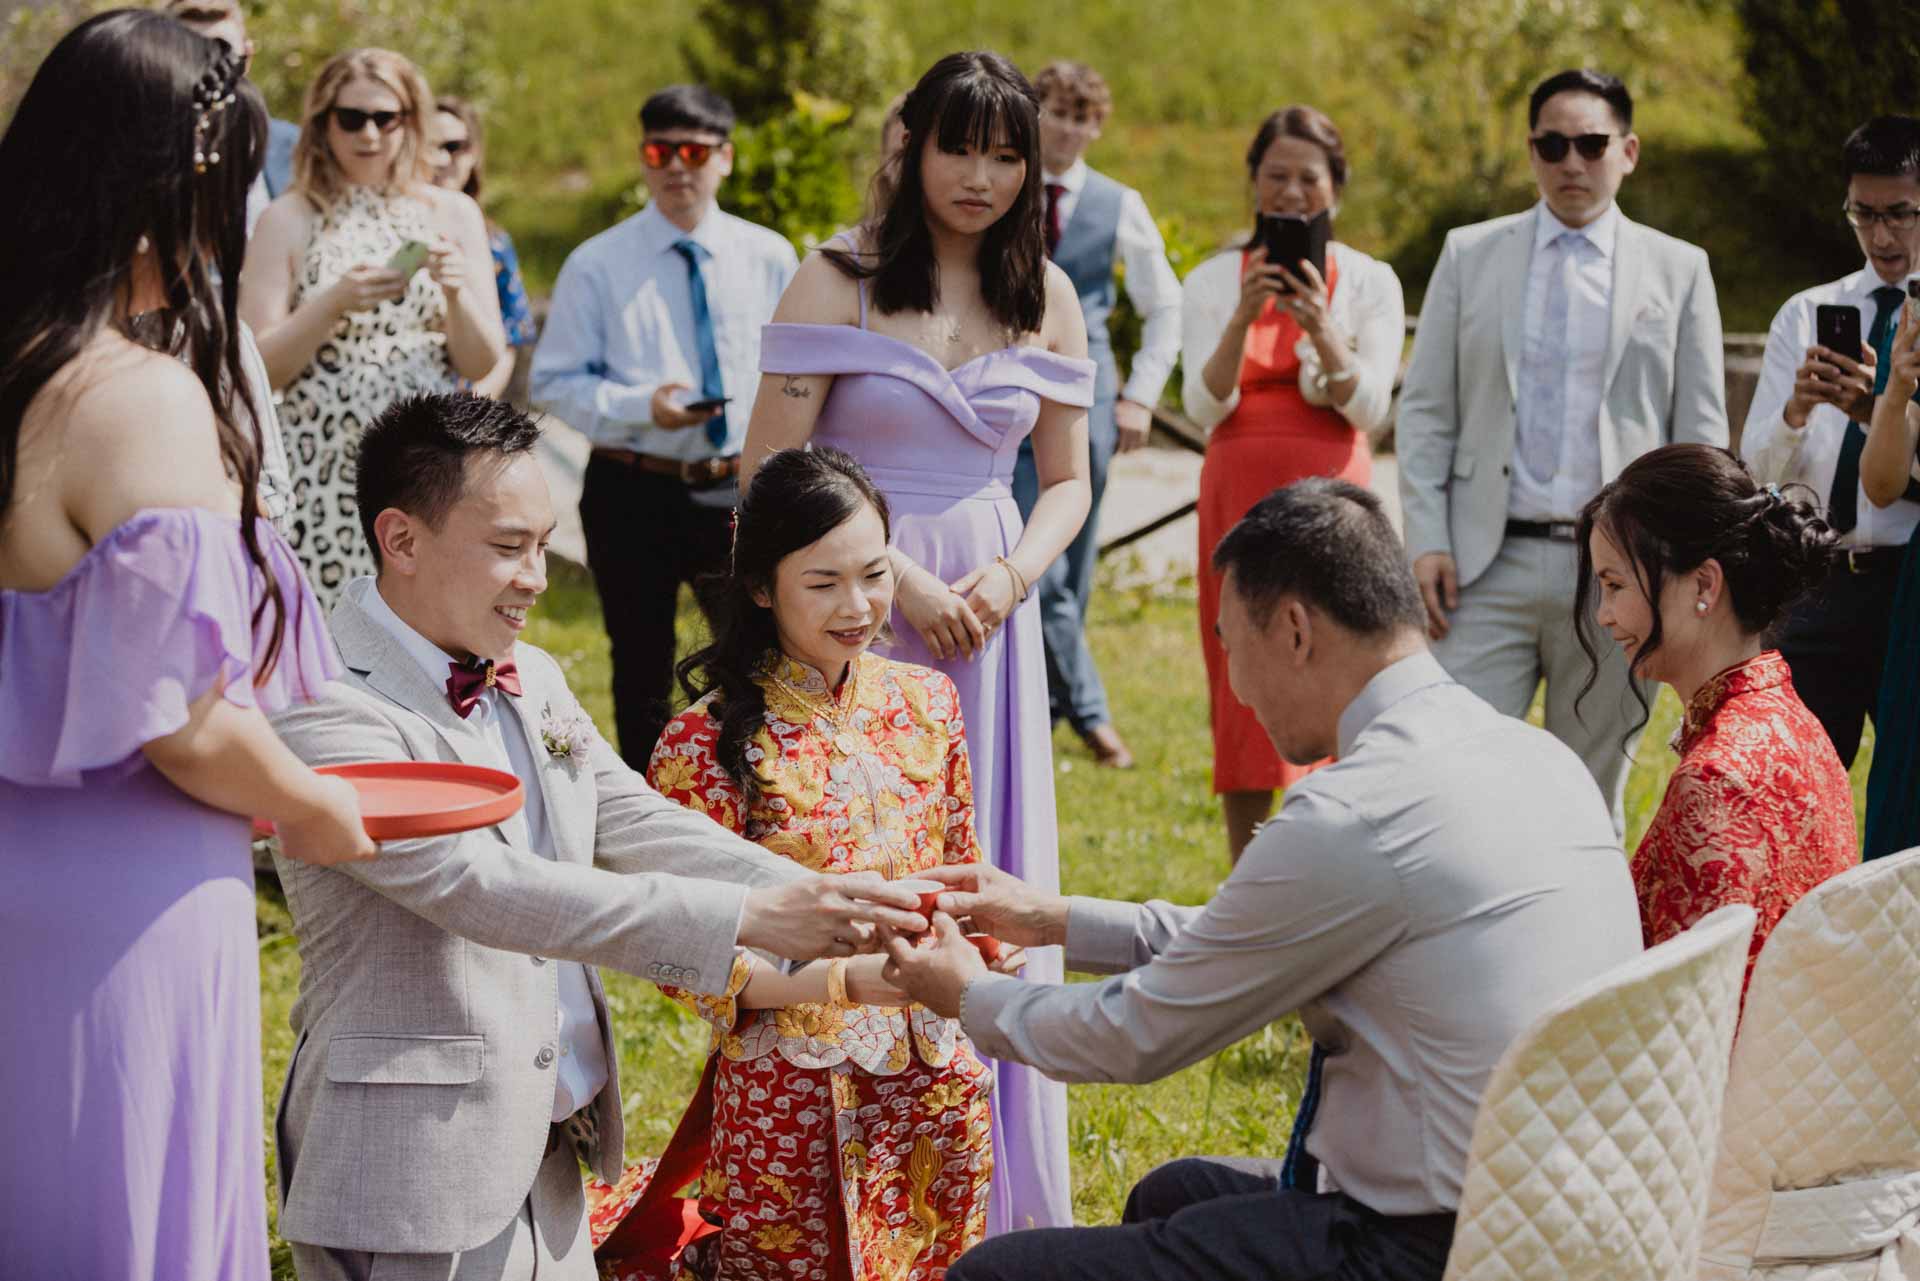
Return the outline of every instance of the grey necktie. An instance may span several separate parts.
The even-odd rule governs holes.
[[[1559,235],[1548,244],[1546,292],[1540,331],[1534,338],[1536,358],[1528,364],[1524,403],[1529,406],[1530,429],[1521,435],[1521,460],[1531,479],[1546,485],[1558,470],[1565,423],[1566,375],[1569,352],[1570,293],[1567,280],[1584,236],[1570,230]]]

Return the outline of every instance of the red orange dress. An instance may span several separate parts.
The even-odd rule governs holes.
[[[1225,655],[1213,629],[1219,610],[1221,580],[1211,567],[1211,554],[1223,536],[1260,500],[1279,487],[1310,476],[1339,476],[1365,487],[1371,480],[1371,449],[1366,437],[1333,408],[1309,405],[1299,388],[1301,328],[1289,312],[1270,301],[1248,329],[1239,378],[1241,398],[1233,412],[1215,428],[1208,440],[1198,497],[1199,556],[1197,573],[1201,638],[1209,685],[1216,793],[1282,790],[1318,766],[1294,766],[1281,759],[1251,710],[1237,700],[1229,687]],[[1328,255],[1326,273],[1329,296],[1337,289],[1339,273],[1334,255]]]
[[[1681,758],[1632,864],[1647,947],[1677,935],[1714,910],[1731,903],[1754,906],[1758,917],[1750,949],[1747,977],[1769,933],[1787,909],[1813,886],[1859,862],[1853,799],[1848,777],[1824,729],[1795,693],[1786,661],[1777,651],[1768,651],[1715,675],[1691,700],[1674,744]]]
[[[709,1093],[689,1110],[712,1109],[699,1212],[722,1227],[698,1246],[699,1271],[682,1264],[675,1275],[808,1281],[937,1281],[966,1248],[983,1238],[991,1170],[991,1075],[957,1025],[921,1008],[822,1004],[743,1011],[734,1002],[760,960],[742,952],[724,995],[712,998],[664,988],[713,1024]],[[648,775],[660,793],[809,868],[831,874],[875,869],[892,880],[938,864],[980,862],[964,728],[953,682],[939,672],[866,654],[836,692],[815,669],[782,656],[768,662],[764,724],[747,750],[762,780],[763,796],[752,806],[716,758],[718,722],[712,695],[672,720],[656,747]],[[603,1265],[622,1250],[622,1228],[614,1228],[600,1251],[604,1273],[630,1275]],[[604,1200],[599,1227],[635,1195],[629,1185]],[[624,1184],[643,1184],[647,1172],[637,1169]]]

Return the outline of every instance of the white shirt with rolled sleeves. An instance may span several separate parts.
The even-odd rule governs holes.
[[[1804,485],[1814,493],[1811,500],[1823,508],[1830,504],[1835,472],[1848,421],[1842,410],[1824,402],[1813,407],[1803,428],[1794,429],[1784,420],[1784,409],[1793,395],[1795,377],[1816,337],[1816,308],[1821,305],[1852,305],[1860,311],[1862,342],[1868,337],[1876,310],[1871,294],[1886,283],[1868,266],[1848,276],[1798,293],[1780,308],[1770,326],[1761,373],[1742,433],[1740,451],[1760,483]],[[1861,485],[1857,494],[1857,525],[1843,537],[1844,546],[1857,549],[1906,545],[1920,523],[1920,504],[1902,498],[1884,509],[1873,506]]]
[[[713,208],[691,232],[684,232],[652,206],[586,241],[570,254],[557,279],[548,318],[532,360],[530,399],[586,435],[593,444],[688,461],[740,453],[760,376],[760,334],[799,265],[793,246],[781,234]],[[652,396],[663,382],[684,385],[697,400],[703,386],[687,261],[673,246],[682,239],[693,239],[711,254],[702,267],[727,406],[729,438],[716,450],[701,427],[663,430],[652,422]]]
[[[608,1081],[608,1069],[595,1008],[584,967],[575,961],[550,961],[557,966],[558,999],[556,1031],[559,1048],[553,1120],[561,1121],[592,1101]],[[518,705],[501,706],[509,696],[491,687],[483,691],[470,715],[499,754],[499,767],[517,776],[525,786],[524,814],[532,852],[550,860],[556,855],[538,776],[524,733],[506,732],[503,717],[526,716],[528,709]],[[444,683],[450,675],[453,658],[398,617],[381,595],[375,583],[360,600],[369,618],[388,632],[434,681]]]
[[[1513,1036],[1562,995],[1642,950],[1638,912],[1627,864],[1592,776],[1570,750],[1543,731],[1493,711],[1423,652],[1380,671],[1341,716],[1337,762],[1293,786],[1211,902],[1199,908],[1072,899],[1066,949],[1070,966],[1115,975],[1099,983],[1046,986],[991,974],[970,983],[962,1004],[962,1025],[984,1055],[1027,1063],[1063,1081],[1153,1080],[1201,1059],[1295,1010],[1329,1056],[1309,1147],[1330,1185],[1385,1215],[1412,1215],[1456,1210],[1475,1113],[1494,1064]]]
[[[1328,251],[1337,273],[1328,315],[1355,346],[1357,384],[1339,411],[1356,430],[1372,435],[1383,431],[1388,421],[1406,333],[1403,289],[1391,266],[1343,243],[1333,242]],[[1237,380],[1225,399],[1213,396],[1202,375],[1239,303],[1241,277],[1241,249],[1235,248],[1211,257],[1186,276],[1182,298],[1183,407],[1189,419],[1208,433],[1238,408],[1241,394]],[[1318,369],[1318,355],[1304,337],[1295,350],[1302,352],[1302,391],[1311,403],[1333,403],[1349,390],[1347,383],[1319,387],[1312,371]]]
[[[1115,238],[1115,255],[1124,271],[1124,292],[1142,319],[1141,339],[1120,397],[1148,407],[1156,406],[1180,354],[1181,285],[1168,260],[1163,236],[1139,193],[1128,187],[1122,196]],[[1043,174],[1044,184],[1058,184],[1064,189],[1058,200],[1058,224],[1067,227],[1085,186],[1089,170],[1084,160],[1079,160],[1063,174]]]

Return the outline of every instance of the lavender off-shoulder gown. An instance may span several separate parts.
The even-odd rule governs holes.
[[[275,711],[297,697],[315,697],[332,673],[332,648],[294,556],[264,520],[257,527],[289,612],[279,663],[264,686],[253,682],[264,653],[249,621],[264,582],[244,553],[237,520],[191,509],[143,510],[104,538],[46,592],[0,591],[0,1033],[0,1275],[50,1281],[263,1281],[268,1276],[257,951],[248,819],[213,810],[185,796],[145,761],[140,746],[183,726],[191,703],[223,680],[227,701]]]
[[[1080,407],[1092,405],[1096,367],[1092,362],[1019,345],[988,353],[950,371],[917,346],[866,329],[862,296],[862,325],[769,324],[762,334],[763,373],[835,376],[811,438],[857,458],[890,502],[894,544],[917,563],[948,582],[1013,551],[1024,527],[1009,486],[1019,446],[1034,426],[1043,399]],[[914,629],[896,612],[890,657],[941,669],[959,689],[971,757],[979,838],[991,862],[1045,891],[1058,891],[1059,873],[1049,705],[1037,600],[1028,599],[972,660],[935,661]],[[995,1063],[994,1136],[997,1154],[988,1225],[990,1234],[1017,1228],[1070,1226],[1072,1217],[1065,1087],[1022,1065]],[[1037,949],[1025,971],[1035,981],[1060,982],[1063,967],[1057,949]]]

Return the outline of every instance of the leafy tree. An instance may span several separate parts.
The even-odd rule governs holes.
[[[701,0],[697,19],[681,48],[692,78],[726,96],[746,123],[762,123],[790,110],[796,91],[862,107],[884,103],[904,85],[908,70],[908,42],[893,21],[893,9],[881,0]]]

